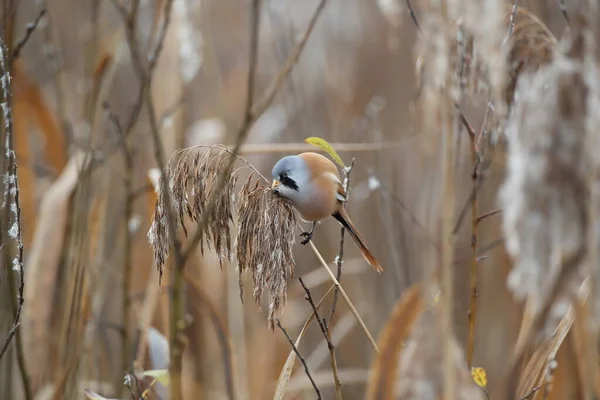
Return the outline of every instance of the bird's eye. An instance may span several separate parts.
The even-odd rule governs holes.
[[[281,175],[282,178],[287,178],[288,174],[287,172],[283,172]]]

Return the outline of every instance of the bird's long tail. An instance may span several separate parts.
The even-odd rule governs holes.
[[[382,272],[383,269],[377,260],[365,244],[364,240],[356,228],[343,207],[340,207],[340,210],[331,215],[343,225],[352,237],[354,241],[359,248],[361,252],[363,257],[371,266],[374,269],[378,272]]]

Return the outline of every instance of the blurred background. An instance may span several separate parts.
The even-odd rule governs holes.
[[[4,35],[11,48],[25,36],[27,25],[46,11],[12,65],[14,144],[17,156],[25,261],[25,305],[19,334],[0,363],[0,399],[27,399],[18,363],[22,354],[33,399],[82,399],[86,388],[113,399],[122,396],[127,353],[143,370],[168,367],[166,340],[169,330],[169,268],[160,286],[147,236],[156,198],[148,172],[156,166],[148,112],[143,106],[137,122],[128,129],[140,87],[128,49],[126,27],[113,0],[2,0]],[[329,0],[301,56],[272,104],[254,125],[240,153],[267,177],[279,157],[308,150],[304,138],[317,135],[332,143],[346,164],[357,160],[351,175],[350,214],[385,270],[381,275],[374,273],[347,240],[341,282],[374,337],[378,335],[398,298],[438,256],[442,173],[439,139],[419,131],[415,44],[418,33],[402,1]],[[250,40],[249,0],[174,0],[170,23],[152,81],[152,96],[166,157],[177,149],[198,144],[230,144],[242,121],[245,103]],[[235,265],[220,266],[214,254],[197,252],[186,267],[195,283],[186,282],[186,315],[183,390],[185,399],[231,399],[231,378],[236,399],[270,399],[291,346],[280,330],[268,331],[265,311],[260,311],[247,292],[244,304],[240,302]],[[492,398],[503,359],[516,340],[521,311],[504,284],[511,265],[503,247],[500,217],[493,215],[479,225],[478,311],[473,365],[486,368]],[[264,93],[294,48],[319,2],[315,0],[262,0],[256,93]],[[344,399],[363,399],[374,352],[345,303],[339,300],[332,330]],[[318,300],[330,286],[330,280],[309,248],[296,245],[297,277],[289,283],[289,298],[281,322],[294,339],[311,312],[297,279],[300,275]],[[455,334],[463,348],[467,342],[471,227],[468,214],[455,243],[453,311]],[[325,399],[335,398],[327,345],[317,325],[312,324],[299,348]],[[142,53],[149,52],[160,27],[165,0],[140,1],[136,31]],[[465,206],[472,186],[469,142],[466,133],[459,148],[456,214]],[[522,1],[520,5],[532,11],[560,38],[565,26],[557,1]],[[494,162],[478,198],[480,214],[498,209],[496,194],[504,173],[502,161]],[[339,226],[333,219],[319,225],[313,241],[329,263],[339,251]],[[0,332],[3,338],[13,322],[14,297],[7,283],[14,274],[9,267],[0,274]],[[298,363],[293,372],[286,399],[314,398],[313,388]],[[465,112],[477,130],[483,119],[483,106],[473,99]],[[125,291],[126,270],[130,270],[129,289]],[[570,373],[564,367],[556,376]],[[130,334],[124,342],[124,326]],[[115,126],[120,121],[124,135]]]

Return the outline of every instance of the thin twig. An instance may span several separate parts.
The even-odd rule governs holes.
[[[468,135],[473,139],[476,135],[475,131],[472,126],[467,119],[458,106],[457,104],[456,106],[457,110],[459,113],[459,117],[461,122],[467,131]]]
[[[534,396],[536,392],[540,390],[541,388],[541,386],[537,386],[530,392],[525,396],[519,399],[520,400],[527,400]]]
[[[454,234],[458,233],[467,214],[467,212],[474,198],[476,197],[479,190],[482,186],[484,180],[482,172],[492,163],[490,162],[483,165],[483,167],[479,169],[481,171],[477,173],[477,181],[476,185],[472,189],[470,195],[461,209],[460,213],[454,226],[453,232]]]
[[[542,400],[547,400],[548,396],[552,390],[553,385],[554,375],[557,365],[556,359],[550,359],[546,372],[543,384]]]
[[[564,0],[559,0],[559,4],[560,10],[564,18],[567,25],[568,27],[570,23],[570,19],[567,10],[566,5]]]
[[[476,218],[476,222],[477,224],[481,222],[483,220],[487,218],[503,212],[505,210],[501,209],[497,209],[497,210],[492,211],[481,215]]]
[[[509,40],[513,33],[515,22],[515,18],[518,7],[518,0],[515,0],[512,9],[509,21],[509,25],[506,40],[507,41]]]
[[[4,201],[8,203],[11,191],[14,191],[14,209],[6,204],[5,209],[8,213],[11,208],[15,215],[15,224],[10,230],[9,236],[17,242],[17,255],[13,263],[20,277],[18,305],[12,326],[6,339],[0,351],[0,360],[3,357],[20,324],[20,320],[24,299],[23,293],[24,289],[23,252],[22,232],[20,219],[21,213],[19,201],[19,189],[15,154],[12,149],[13,145],[13,124],[11,104],[11,93],[10,89],[11,77],[6,57],[7,51],[3,38],[0,34],[0,81],[2,100],[2,115],[5,138],[5,151],[8,161],[6,178],[4,183],[5,187]],[[5,223],[8,223],[9,218],[4,218]]]
[[[336,396],[336,400],[342,400],[341,386],[341,382],[339,377],[336,358],[335,353],[335,348],[331,340],[331,339],[326,320],[325,319],[321,320],[316,307],[312,298],[310,291],[303,281],[301,277],[299,277],[299,281],[303,288],[306,294],[306,299],[312,307],[314,315],[318,323],[322,333],[327,343],[328,348],[330,355],[330,360],[334,381]]]
[[[337,256],[335,260],[336,265],[337,269],[336,274],[336,278],[339,282],[341,278],[344,252],[345,232],[345,228],[342,226],[340,229],[340,248]],[[347,208],[349,198],[349,194],[351,186],[351,182],[350,178],[351,172],[354,167],[355,163],[355,159],[353,158],[350,166],[343,170],[345,176],[343,184],[344,191],[346,195],[346,200],[343,205],[344,208]],[[336,287],[334,294],[330,315],[327,324],[328,330],[331,326],[336,309],[339,293],[338,289]]]
[[[474,135],[474,131],[471,125],[457,103],[454,104],[457,109],[461,122],[465,127],[470,135]],[[412,5],[411,0],[405,0],[408,9],[412,20],[416,27],[418,31],[422,33],[422,30],[420,24],[417,19],[416,14]]]
[[[303,365],[305,372],[311,383],[317,395],[317,399],[321,400],[321,395],[319,390],[312,376],[309,371],[308,367],[305,360],[301,355],[297,348],[285,329],[282,326],[279,320],[280,319],[276,319],[276,324],[285,335],[293,350]]]
[[[26,25],[26,29],[25,33],[23,37],[15,46],[11,56],[9,59],[9,64],[12,64],[13,61],[18,58],[22,49],[29,40],[32,34],[37,28],[39,23],[46,13],[46,9],[44,7],[39,13],[33,22],[31,22]]]
[[[473,359],[475,339],[475,327],[477,307],[477,267],[478,261],[477,254],[478,212],[478,203],[475,189],[471,201],[471,258],[470,281],[470,298],[468,314],[468,327],[467,350],[467,363],[469,369],[473,364]],[[477,151],[476,137],[475,134],[469,134],[471,159],[473,166],[473,172],[471,176],[473,189],[477,186],[478,176],[477,166],[479,162],[480,156]]]
[[[356,143],[330,142],[330,144],[338,153],[343,152],[378,151],[385,150],[391,150],[398,147],[405,146],[412,146],[415,140],[421,140],[423,136],[414,136],[403,139],[383,142],[369,143]],[[240,154],[273,153],[284,153],[313,151],[320,152],[325,152],[313,145],[305,143],[247,143],[240,150]]]
[[[359,325],[368,339],[377,354],[380,354],[380,351],[378,347],[376,342],[353,304],[343,288],[339,283],[327,263],[322,256],[312,241],[309,241],[308,243],[324,269],[325,269],[333,283],[339,291]]]
[[[421,31],[421,28],[415,13],[411,0],[405,0],[406,5],[409,11],[410,16],[413,22],[418,30]]]

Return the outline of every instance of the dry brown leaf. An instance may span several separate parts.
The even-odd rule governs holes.
[[[573,324],[575,316],[573,307],[570,305],[568,310],[558,324],[554,334],[549,338],[540,344],[531,357],[522,372],[518,387],[517,394],[520,399],[530,393],[535,388],[541,385],[549,365],[552,360],[556,358],[556,354],[563,343]],[[583,286],[582,296],[587,298],[587,292]]]
[[[29,259],[25,271],[27,284],[25,288],[25,298],[34,300],[24,302],[24,315],[23,324],[24,339],[27,358],[36,362],[27,364],[32,379],[37,379],[49,372],[43,370],[49,356],[47,347],[34,344],[39,343],[50,343],[50,326],[53,304],[49,299],[53,299],[59,263],[64,243],[64,235],[70,198],[77,182],[79,171],[83,168],[86,159],[83,153],[78,152],[74,154],[59,178],[52,185],[47,191],[42,200],[40,207],[40,215],[29,253]]]
[[[367,392],[367,399],[372,400],[381,400],[394,398],[394,389],[396,378],[396,373],[400,359],[399,354],[403,345],[403,342],[409,334],[422,308],[421,289],[421,284],[415,284],[408,289],[397,302],[388,321],[383,329],[378,341],[378,345],[380,349],[380,355],[374,360],[371,371]]]
[[[589,311],[590,303],[585,297],[584,299],[575,299],[574,304],[574,312],[575,316],[573,326],[571,332],[576,364],[576,373],[578,377],[577,382],[580,392],[586,395],[593,394],[596,398],[600,398],[600,367],[597,362],[598,358],[595,352],[596,346],[592,345],[593,339],[589,328],[591,324]]]

